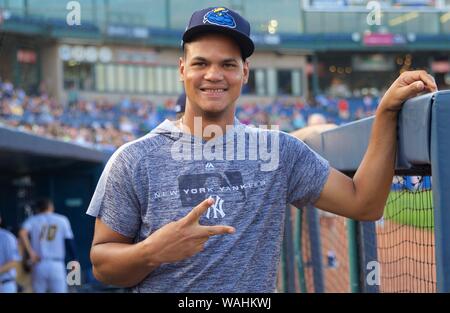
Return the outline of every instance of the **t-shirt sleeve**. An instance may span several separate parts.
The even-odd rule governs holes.
[[[32,227],[32,219],[30,218],[28,218],[23,222],[22,227],[22,228],[29,232],[31,231]]]
[[[302,141],[292,136],[288,135],[286,139],[285,161],[284,162],[287,172],[288,181],[287,186],[287,202],[299,208],[306,205],[315,203],[319,198],[330,172],[330,166],[327,160],[326,160],[311,149]]]
[[[110,159],[106,165],[100,178],[86,214],[97,217],[114,231],[119,233],[124,236],[131,238],[136,237],[141,222],[140,215],[140,207],[133,185],[133,170],[131,158],[126,155],[126,151],[119,149]]]

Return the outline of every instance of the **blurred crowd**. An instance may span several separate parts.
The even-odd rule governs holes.
[[[175,119],[175,98],[164,103],[155,103],[149,99],[135,98],[123,98],[114,103],[105,99],[100,98],[93,101],[78,99],[65,105],[51,97],[42,89],[34,95],[28,95],[21,88],[17,88],[10,81],[0,81],[0,125],[10,126],[26,132],[102,149],[114,150],[121,145],[145,134],[166,119]],[[315,113],[323,114],[329,123],[341,124],[373,115],[378,99],[368,96],[361,98],[333,98],[318,94],[313,100],[294,102],[281,98],[268,105],[263,105],[253,102],[238,103],[236,114],[239,120],[245,124],[260,125],[279,125],[279,129],[288,132],[305,127],[308,116]]]
[[[166,118],[175,118],[174,101],[170,101],[160,104],[156,104],[148,100],[123,98],[115,104],[102,98],[94,101],[80,100],[64,105],[42,91],[35,95],[27,95],[21,88],[16,88],[8,81],[0,82],[0,124],[12,127],[43,136],[55,138],[88,146],[93,146],[106,149],[113,150],[124,143],[132,140],[148,132]]]
[[[260,125],[278,125],[281,131],[290,132],[307,126],[306,120],[313,114],[319,114],[323,115],[328,123],[333,123],[339,125],[352,121],[368,117],[373,115],[376,109],[379,99],[368,96],[361,98],[334,98],[323,95],[319,95],[309,101],[299,101],[293,102],[289,100],[279,99],[268,105],[262,105],[252,102],[243,103],[237,106],[237,110],[236,114],[239,120],[245,124]]]

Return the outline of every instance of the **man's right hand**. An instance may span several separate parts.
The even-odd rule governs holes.
[[[38,254],[33,250],[32,249],[29,253],[29,258],[31,265],[33,265],[39,262],[40,260],[40,258]]]
[[[231,234],[235,232],[234,228],[230,226],[219,225],[213,226],[204,226],[199,224],[199,220],[202,214],[214,203],[214,199],[208,198],[195,207],[184,217],[177,221],[171,222],[165,225],[144,240],[143,245],[150,250],[152,264],[157,264],[177,262],[190,257],[202,251],[207,240],[212,236],[226,234]]]

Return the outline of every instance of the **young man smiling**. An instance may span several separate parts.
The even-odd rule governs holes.
[[[134,292],[271,292],[275,290],[276,272],[280,256],[285,208],[289,203],[299,207],[311,203],[324,210],[358,220],[375,220],[381,218],[394,171],[397,115],[404,101],[425,90],[432,91],[437,90],[433,78],[423,71],[408,72],[401,75],[388,90],[379,105],[368,150],[355,176],[351,179],[329,166],[328,162],[309,149],[302,141],[282,132],[251,128],[241,124],[235,117],[235,106],[243,85],[248,81],[249,65],[247,58],[254,52],[249,23],[234,11],[221,7],[194,11],[183,37],[184,56],[179,61],[180,76],[184,83],[187,98],[184,118],[176,122],[165,121],[149,134],[120,148],[109,161],[103,172],[87,213],[96,217],[95,230],[91,251],[94,275],[104,283],[133,288]],[[172,158],[173,146],[178,142],[200,148],[211,146],[234,147],[222,151],[234,151],[239,155],[241,148],[236,137],[244,138],[247,149],[241,158],[209,160],[192,156],[180,160]],[[265,137],[270,150],[278,151],[278,167],[266,171],[261,168],[262,160],[247,157],[262,145],[260,141],[251,141],[253,137]],[[206,131],[211,125],[216,133]]]

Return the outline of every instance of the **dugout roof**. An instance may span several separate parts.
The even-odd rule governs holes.
[[[3,174],[36,172],[44,170],[62,168],[75,164],[101,164],[105,163],[112,154],[98,149],[87,147],[72,143],[64,142],[60,140],[48,138],[24,132],[11,128],[0,126],[0,172]]]

